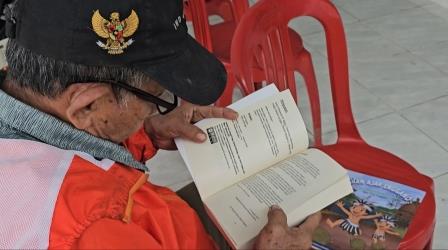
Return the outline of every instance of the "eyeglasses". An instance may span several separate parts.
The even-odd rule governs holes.
[[[90,80],[85,81],[86,82],[98,82],[107,83],[124,89],[132,93],[142,100],[150,102],[156,105],[157,109],[160,114],[164,115],[170,112],[175,109],[178,105],[178,100],[177,96],[168,91],[164,91],[161,96],[156,96],[146,92],[142,90],[120,81],[112,80]]]

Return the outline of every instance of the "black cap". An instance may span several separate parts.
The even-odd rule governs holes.
[[[190,102],[203,105],[212,103],[218,99],[225,87],[226,79],[225,69],[218,59],[200,45],[188,34],[183,11],[183,0],[18,0],[15,9],[16,16],[6,15],[6,35],[14,39],[22,46],[38,54],[59,60],[67,61],[78,64],[94,66],[119,66],[131,68],[141,71],[157,81],[164,87],[180,97]]]

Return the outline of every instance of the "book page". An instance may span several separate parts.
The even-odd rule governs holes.
[[[279,91],[275,84],[270,84],[243,98],[229,105],[228,108],[230,108],[236,110],[240,110],[244,109],[244,108],[255,104],[274,95],[279,93]]]
[[[238,183],[209,197],[205,202],[206,205],[227,235],[239,247],[245,245],[258,234],[267,222],[267,215],[269,207],[275,204],[281,206],[287,215],[290,223],[296,223],[303,219],[311,213],[319,210],[341,197],[345,196],[352,191],[346,170],[324,153],[316,149],[309,149],[303,153],[297,154]],[[324,198],[318,195],[324,191]]]
[[[181,153],[186,161],[193,178],[203,200],[207,197],[273,164],[294,154],[304,150],[308,147],[308,137],[304,123],[299,111],[288,89],[239,110],[239,118],[234,121],[222,119],[207,119],[195,124],[205,132],[208,137],[205,143],[200,144],[183,140]]]
[[[239,111],[247,107],[255,104],[274,95],[279,93],[279,91],[275,84],[270,84],[255,92],[235,102],[228,106],[230,108],[236,111]],[[188,155],[185,151],[185,140],[181,138],[176,138],[174,140],[180,154],[184,160],[188,169],[191,174],[191,170],[189,162]],[[204,123],[200,121],[196,125]]]

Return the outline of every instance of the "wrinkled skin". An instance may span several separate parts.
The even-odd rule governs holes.
[[[179,137],[199,143],[200,143],[206,140],[206,136],[202,130],[191,124],[206,118],[223,118],[232,120],[237,118],[238,114],[234,111],[227,108],[223,108],[210,106],[198,106],[184,102],[183,104],[171,112],[165,115],[155,115],[146,120],[145,125],[145,129],[152,139],[154,144],[159,148],[171,150],[176,148],[173,141],[173,138]]]
[[[268,214],[268,224],[262,229],[257,238],[254,247],[256,249],[310,249],[312,242],[313,233],[320,223],[321,217],[320,213],[313,214],[306,219],[302,224],[297,227],[288,227],[287,222],[287,218],[282,209],[276,206],[272,206]]]

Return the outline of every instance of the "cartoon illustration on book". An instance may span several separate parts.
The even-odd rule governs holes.
[[[350,208],[350,212],[344,207],[344,203],[341,201],[339,201],[335,204],[349,217],[345,219],[340,219],[334,222],[329,219],[325,222],[332,228],[338,225],[342,229],[347,232],[351,235],[356,236],[361,235],[361,231],[359,228],[359,224],[360,220],[371,219],[377,218],[382,216],[382,214],[368,215],[369,212],[372,212],[372,206],[365,201],[361,200],[356,200]]]
[[[395,221],[396,221],[392,216],[387,215],[383,216],[378,220],[376,219],[374,220],[376,227],[376,229],[372,237],[372,246],[380,244],[379,245],[380,247],[383,246],[386,241],[386,234],[392,234],[390,235],[400,236],[400,234],[399,233],[392,230],[395,226]]]
[[[404,236],[421,201],[424,198],[425,192],[402,184],[379,178],[351,171],[349,171],[350,179],[354,192],[346,197],[322,210],[322,220],[319,227],[316,231],[313,238],[313,249],[396,249]]]

